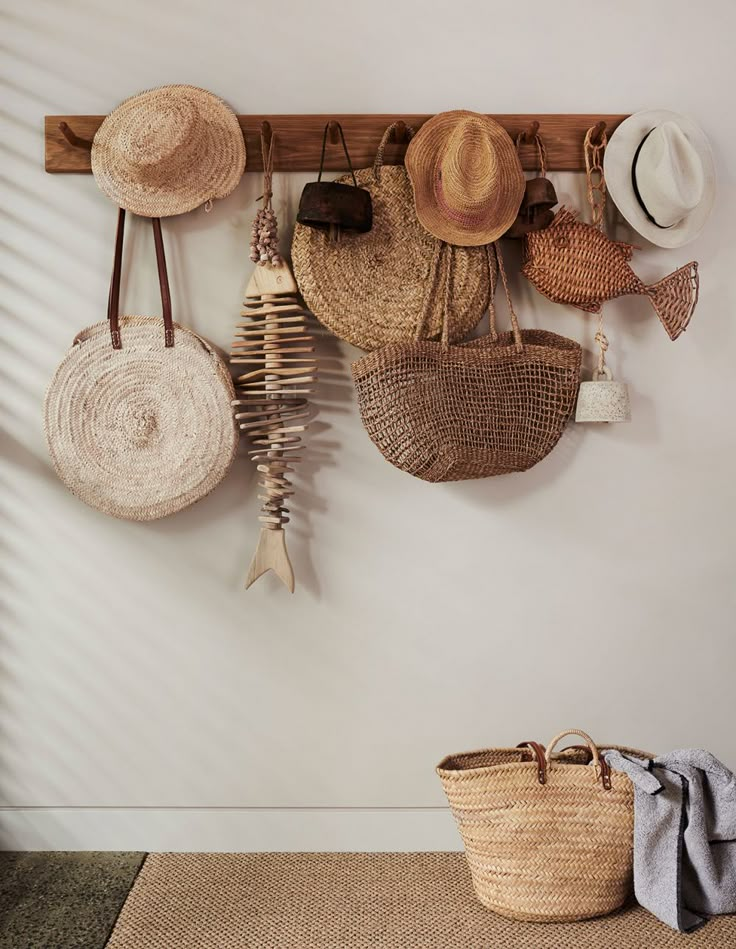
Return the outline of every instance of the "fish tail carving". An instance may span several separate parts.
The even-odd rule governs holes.
[[[645,288],[653,307],[671,340],[676,340],[687,327],[698,300],[699,287],[698,266],[697,262],[690,262],[656,283]]]

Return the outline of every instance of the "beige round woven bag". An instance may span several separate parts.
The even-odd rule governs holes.
[[[205,496],[223,479],[234,457],[239,437],[230,406],[235,392],[226,365],[203,338],[173,322],[158,218],[153,220],[165,319],[147,316],[118,316],[124,211],[120,212],[108,320],[81,331],[57,369],[46,395],[43,418],[49,450],[57,475],[79,499],[108,515],[143,522],[175,513]]]
[[[142,216],[160,217],[180,214],[230,194],[240,181],[245,168],[246,154],[244,138],[236,115],[220,98],[205,90],[189,85],[168,85],[144,92],[127,99],[107,116],[95,135],[91,155],[92,172],[99,187],[115,204]]]
[[[327,233],[296,224],[292,248],[293,268],[300,290],[309,309],[332,333],[366,351],[392,343],[413,341],[418,324],[426,324],[428,338],[437,338],[443,329],[443,300],[431,293],[438,259],[442,268],[451,266],[453,285],[450,319],[452,342],[465,338],[481,319],[489,303],[490,285],[486,253],[483,248],[452,247],[443,256],[435,253],[440,242],[419,225],[411,186],[404,166],[383,166],[383,152],[394,125],[384,132],[373,167],[355,172],[358,185],[370,191],[373,207],[373,223],[371,231],[330,242]],[[352,183],[351,175],[337,180],[342,183]],[[444,272],[438,274],[444,285]]]

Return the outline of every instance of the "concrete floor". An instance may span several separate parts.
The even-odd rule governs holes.
[[[134,852],[0,852],[0,949],[103,949],[146,854]]]

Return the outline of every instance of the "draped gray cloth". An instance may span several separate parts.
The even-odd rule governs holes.
[[[702,926],[710,915],[736,913],[736,777],[707,750],[685,748],[654,759],[641,759],[612,750],[606,751],[606,759],[612,768],[626,773],[632,780],[635,790],[634,869],[635,892],[638,902],[669,926],[682,932],[689,932]]]

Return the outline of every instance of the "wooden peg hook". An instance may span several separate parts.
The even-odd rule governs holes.
[[[603,141],[603,137],[606,130],[606,122],[600,121],[592,128],[590,140],[592,145],[601,145]]]
[[[268,120],[263,120],[261,124],[261,134],[262,140],[266,153],[268,153],[271,146],[273,134],[271,125]]]
[[[537,136],[540,125],[539,121],[534,120],[522,134],[522,142],[526,144],[533,144]]]
[[[328,133],[328,139],[331,144],[340,144],[339,124],[336,120],[332,120],[329,122]]]
[[[92,146],[92,141],[79,137],[69,126],[66,122],[63,121],[57,126],[65,138],[73,147],[87,150],[91,150]]]
[[[395,123],[393,134],[393,140],[395,144],[402,144],[406,142],[408,136],[406,122],[400,120]]]

